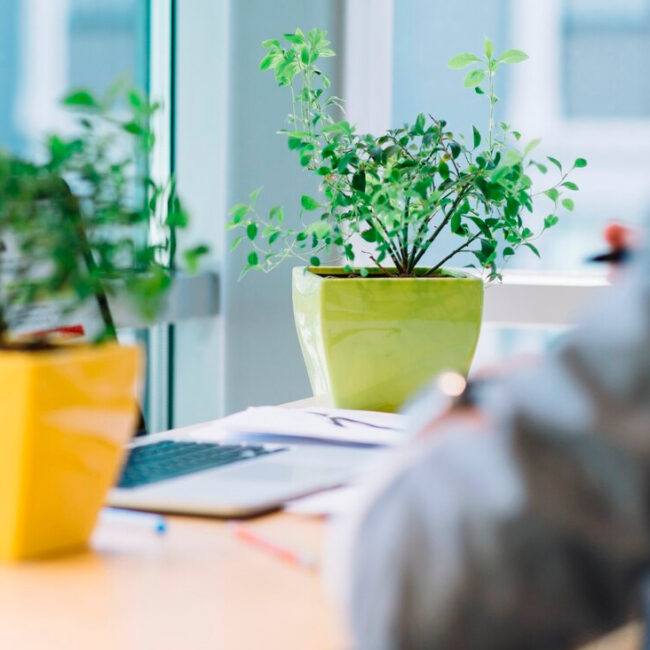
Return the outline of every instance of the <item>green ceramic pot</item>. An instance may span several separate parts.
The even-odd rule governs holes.
[[[296,327],[314,395],[326,398],[332,405],[344,408],[395,411],[419,388],[440,371],[450,369],[466,374],[473,358],[480,330],[483,300],[483,283],[480,279],[458,272],[445,272],[445,276],[402,278],[371,277],[349,279],[341,268],[314,268],[298,267],[293,269],[293,302]]]

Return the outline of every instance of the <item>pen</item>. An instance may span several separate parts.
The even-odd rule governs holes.
[[[587,261],[594,263],[622,263],[627,261],[630,255],[628,248],[620,248],[613,251],[606,253],[596,255],[588,258]]]
[[[299,552],[279,544],[259,535],[246,526],[239,524],[231,524],[231,530],[235,537],[246,543],[270,554],[288,563],[305,568],[312,569],[317,568],[316,558],[310,553]]]
[[[161,535],[167,531],[167,521],[162,515],[110,507],[105,507],[100,514],[100,519],[102,522],[123,524],[133,527],[146,529]]]

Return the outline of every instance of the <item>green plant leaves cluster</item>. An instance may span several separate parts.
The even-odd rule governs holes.
[[[148,160],[156,142],[150,127],[151,117],[160,108],[141,93],[118,80],[101,99],[87,90],[78,90],[65,97],[61,103],[76,116],[77,128],[71,135],[52,135],[47,139],[44,163],[33,163],[0,150],[0,240],[4,248],[0,252],[0,347],[10,343],[11,332],[21,325],[42,301],[55,299],[64,312],[76,310],[99,295],[124,291],[144,316],[153,318],[171,284],[176,229],[187,228],[189,217],[177,193],[174,178],[159,182],[148,173]],[[208,248],[200,245],[184,252],[187,266],[194,269]],[[115,334],[109,325],[99,339]],[[153,224],[160,236],[153,242],[151,234]]]
[[[498,100],[494,90],[494,75],[502,65],[522,63],[529,56],[513,48],[495,56],[493,44],[486,37],[483,56],[465,52],[450,59],[450,69],[468,69],[463,84],[488,100],[489,114],[485,131],[474,125],[469,140],[450,131],[445,120],[430,114],[419,113],[414,122],[377,136],[358,133],[352,125],[339,117],[340,99],[326,95],[330,83],[318,66],[320,59],[334,54],[323,30],[314,29],[306,34],[299,29],[281,39],[271,39],[263,44],[267,52],[259,68],[273,71],[278,85],[290,88],[292,103],[285,134],[289,149],[296,152],[301,165],[320,179],[320,197],[301,196],[298,228],[286,228],[282,222],[283,211],[276,205],[265,217],[257,209],[258,189],[244,202],[231,208],[229,228],[245,230],[233,242],[233,247],[247,241],[251,249],[244,272],[251,269],[270,270],[289,257],[317,267],[323,260],[338,252],[350,273],[355,271],[355,236],[363,240],[374,264],[387,275],[413,276],[426,251],[437,249],[442,232],[452,232],[456,243],[438,251],[438,261],[425,272],[433,275],[460,253],[471,252],[478,268],[486,269],[490,278],[498,278],[500,268],[522,245],[539,256],[534,241],[543,231],[557,224],[561,210],[574,210],[574,200],[564,195],[579,188],[566,178],[572,170],[587,165],[581,157],[566,171],[555,157],[541,163],[530,156],[541,141],[535,138],[520,149],[521,134],[503,123],[495,124],[494,107]],[[548,199],[552,206],[540,232],[534,232],[527,223],[535,201]],[[547,161],[558,170],[558,179],[542,191],[533,191],[530,168],[545,174],[549,171]]]

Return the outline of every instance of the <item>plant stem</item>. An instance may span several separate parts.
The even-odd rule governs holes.
[[[489,121],[489,144],[490,158],[492,158],[493,148],[493,140],[494,118],[494,107],[496,100],[494,93],[493,80],[493,72],[490,64],[490,60],[488,58],[488,67],[489,89],[490,110]]]
[[[409,271],[412,271],[435,240],[446,225],[448,224],[457,208],[465,197],[465,194],[469,186],[469,183],[462,186],[460,191],[449,210],[445,215],[442,221],[429,238],[425,242],[418,252],[411,260],[409,264]]]
[[[400,257],[398,252],[393,245],[390,237],[381,220],[377,217],[376,225],[372,218],[368,216],[367,222],[373,229],[380,230],[383,236],[383,241],[387,246],[389,255],[397,268],[398,272],[403,273],[405,270],[400,260]]]
[[[457,248],[444,258],[436,265],[430,269],[423,275],[426,276],[431,275],[441,267],[441,266],[470,245],[480,236],[480,233],[477,233]]]
[[[409,223],[410,201],[410,197],[407,197],[406,202],[404,214],[404,224],[402,228],[401,250],[400,251],[403,265],[408,265],[408,250],[409,228]]]
[[[377,259],[372,255],[370,255],[370,258],[373,263],[384,273],[389,277],[394,276],[398,273],[391,273],[381,265]]]

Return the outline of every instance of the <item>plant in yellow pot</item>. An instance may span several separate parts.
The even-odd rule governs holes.
[[[79,548],[88,540],[106,493],[118,477],[123,449],[138,422],[137,391],[142,361],[136,347],[118,345],[107,299],[116,292],[124,293],[145,316],[154,315],[172,279],[167,261],[168,241],[150,244],[148,233],[151,220],[165,212],[167,232],[187,220],[170,181],[161,186],[146,175],[146,159],[154,144],[148,124],[155,107],[133,89],[116,98],[114,91],[101,101],[85,91],[73,92],[63,103],[78,114],[78,130],[70,137],[50,136],[43,163],[32,163],[0,151],[0,411],[3,423],[0,438],[0,560],[38,557]],[[74,323],[93,310],[102,314],[82,345],[64,341],[80,327],[62,327],[48,331],[49,324]],[[203,252],[203,247],[188,252],[190,263]]]
[[[474,125],[469,138],[451,133],[445,120],[420,113],[413,122],[378,135],[360,134],[348,122],[337,118],[341,100],[328,94],[330,83],[319,66],[320,59],[334,55],[324,31],[315,29],[306,34],[300,30],[263,42],[266,53],[259,68],[273,71],[278,84],[291,90],[292,108],[284,133],[304,168],[320,178],[320,197],[301,196],[300,228],[284,227],[282,207],[274,206],[265,218],[255,209],[259,191],[252,192],[249,201],[232,207],[230,228],[244,230],[232,243],[250,242],[247,268],[269,271],[287,258],[301,259],[305,266],[293,270],[294,315],[314,394],[327,396],[336,406],[393,410],[434,374],[444,369],[468,372],[480,331],[484,281],[500,279],[499,268],[522,246],[539,255],[533,240],[557,223],[560,210],[572,210],[575,204],[565,194],[579,189],[567,176],[572,170],[588,164],[580,157],[566,171],[555,157],[543,162],[530,157],[540,140],[533,140],[520,149],[521,134],[504,123],[495,123],[494,76],[502,65],[521,63],[529,57],[518,49],[496,54],[487,38],[482,56],[464,52],[448,62],[452,69],[469,68],[464,85],[488,101],[488,125],[484,133]],[[546,175],[550,163],[558,178],[541,190],[533,190],[530,167]],[[474,273],[453,272],[446,266],[463,254],[472,256]],[[547,202],[548,216],[534,229],[531,213],[538,198]],[[339,268],[324,267],[321,263],[337,253],[343,264]],[[355,261],[360,251],[372,261],[372,268],[359,267]],[[423,266],[424,255],[433,262]]]

